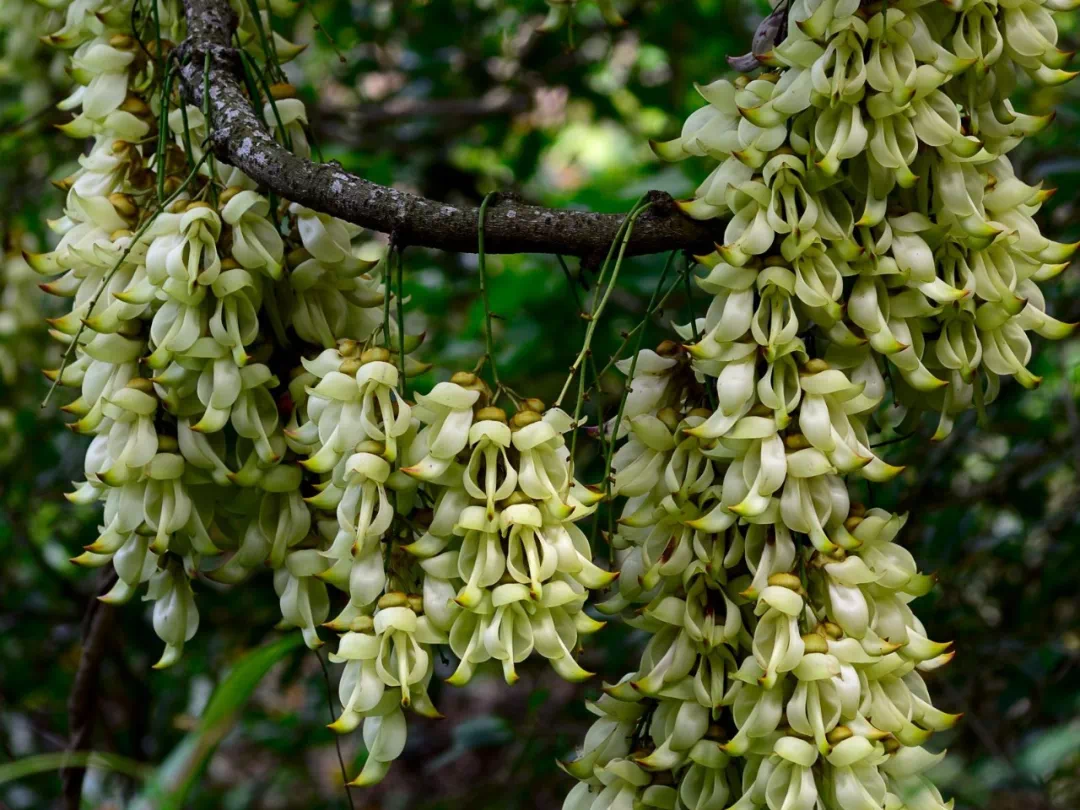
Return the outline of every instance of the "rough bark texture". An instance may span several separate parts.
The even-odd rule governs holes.
[[[286,199],[379,232],[393,234],[398,243],[460,252],[476,252],[478,208],[453,206],[373,183],[347,172],[335,163],[321,164],[294,155],[276,142],[254,111],[243,87],[239,54],[230,44],[236,21],[227,0],[183,0],[189,32],[180,52],[184,93],[190,103],[202,106],[205,86],[204,63],[209,55],[209,102],[214,155],[245,172],[264,187]],[[550,209],[505,199],[489,207],[485,227],[485,249],[491,253],[557,253],[592,260],[605,254],[624,216],[572,210]],[[721,233],[715,223],[700,223],[683,216],[667,194],[654,192],[654,206],[637,220],[627,253],[638,255],[681,249],[697,254],[711,252]]]

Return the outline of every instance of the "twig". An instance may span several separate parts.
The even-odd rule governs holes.
[[[237,18],[226,0],[183,0],[189,35],[180,47],[184,93],[193,104],[202,101],[204,84],[202,69],[206,54],[210,54],[211,118],[209,125],[214,153],[275,194],[305,206],[382,233],[398,232],[410,245],[462,252],[477,250],[477,208],[453,206],[373,183],[343,170],[337,163],[322,164],[294,155],[276,141],[254,111],[241,82],[241,58],[231,41]],[[624,216],[517,204],[497,207],[485,220],[487,253],[558,253],[580,257],[601,255],[619,231]],[[723,222],[698,222],[683,215],[668,195],[655,191],[650,196],[655,205],[640,222],[633,239],[627,246],[627,255],[649,254],[681,249],[697,254],[711,252],[722,238]]]
[[[349,782],[348,773],[341,747],[340,736],[335,733],[334,737],[337,756],[347,798],[350,808],[356,810]],[[333,703],[333,691],[328,668],[319,650],[313,650],[322,670],[327,692],[327,702],[330,715],[332,721],[336,719],[336,713]]]
[[[689,255],[684,255],[685,262],[683,278],[687,300],[686,305],[689,316],[693,339],[696,345],[702,338],[698,331],[693,303],[693,297],[691,281],[691,261]],[[714,409],[717,407],[716,391],[706,377],[704,386],[710,407]]]
[[[115,614],[115,607],[100,601],[96,595],[89,603],[83,624],[83,643],[81,656],[68,701],[69,729],[68,753],[89,748],[100,700],[98,686],[100,671]],[[66,810],[79,810],[85,768],[72,768],[62,770],[62,791]],[[116,574],[111,569],[100,578],[99,595],[104,595],[116,581]]]
[[[400,368],[400,376],[399,393],[404,401],[407,388],[404,313],[403,264],[402,246],[397,245],[393,251],[395,259],[397,274],[397,291],[396,302],[398,337],[398,349]]]
[[[485,196],[479,208],[477,227],[478,242],[477,246],[478,266],[480,281],[480,287],[485,316],[484,328],[485,344],[485,360],[490,366],[496,392],[501,386],[497,370],[493,346],[492,325],[492,315],[489,298],[486,274],[485,221],[490,201],[498,192],[491,192]]]
[[[570,368],[568,376],[555,402],[555,408],[560,406],[575,376],[580,370],[590,349],[592,335],[595,329],[595,325],[603,311],[614,287],[614,278],[604,288],[606,272],[618,248],[620,257],[616,263],[615,276],[617,276],[625,250],[627,228],[631,227],[640,213],[646,209],[644,195],[635,204],[621,225],[609,247],[606,258],[596,282],[595,303],[586,317],[589,322],[583,346]]]
[[[624,382],[616,415],[613,425],[612,434],[608,442],[605,455],[605,464],[603,481],[605,500],[608,504],[609,533],[612,527],[613,515],[610,504],[612,499],[611,486],[611,478],[614,449],[617,442],[618,432],[622,422],[628,397],[632,387],[633,379],[645,332],[643,327],[638,333],[628,374]],[[649,314],[655,306],[665,279],[672,266],[676,254],[673,250],[669,255],[663,270],[651,297],[643,324],[648,320]],[[594,539],[599,521],[594,521],[593,530]],[[604,436],[604,424],[599,424],[600,432]]]
[[[632,210],[626,221],[625,228],[619,241],[619,250],[610,279],[600,294],[601,287],[604,283],[606,271],[611,258],[610,254],[597,279],[596,294],[599,298],[590,312],[584,343],[578,356],[571,368],[567,381],[556,403],[557,408],[560,404],[575,373],[579,373],[578,393],[574,411],[570,453],[571,465],[575,457],[577,440],[580,430],[580,421],[586,388],[586,374],[583,365],[586,359],[591,357],[591,343],[595,330],[617,281],[626,252],[626,247],[637,219],[652,203],[645,203],[644,195]]]

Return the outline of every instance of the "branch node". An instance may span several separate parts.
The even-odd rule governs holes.
[[[227,0],[183,0],[189,35],[180,46],[182,90],[186,101],[201,107],[207,77],[212,99],[209,127],[215,156],[250,176],[263,189],[289,201],[381,233],[396,234],[398,243],[458,252],[477,252],[477,208],[459,207],[429,199],[398,189],[381,186],[346,172],[336,161],[322,164],[295,155],[279,144],[253,109],[245,89],[240,52],[231,45],[237,19]],[[552,253],[582,257],[580,280],[584,287],[584,273],[599,268],[625,217],[621,214],[601,214],[577,210],[557,210],[529,204],[515,191],[502,191],[493,203],[501,209],[487,224],[485,251],[491,254]],[[654,191],[646,197],[654,209],[642,216],[625,252],[628,256],[683,250],[699,255],[711,252],[722,237],[723,222],[699,222],[683,215],[666,192]],[[209,77],[204,76],[205,57],[209,56]]]

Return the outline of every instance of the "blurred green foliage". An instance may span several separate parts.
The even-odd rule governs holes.
[[[742,52],[767,5],[751,0],[627,0],[618,4],[629,24],[611,29],[591,4],[581,4],[572,29],[543,34],[544,0],[310,0],[282,32],[310,46],[287,70],[309,107],[320,155],[370,179],[452,202],[478,202],[489,190],[511,191],[546,205],[624,212],[648,188],[688,195],[706,172],[692,161],[672,168],[653,159],[646,140],[673,135],[699,102],[692,86],[726,72],[725,56]],[[931,681],[947,711],[965,711],[966,719],[938,742],[951,748],[937,778],[962,808],[1074,808],[1080,805],[1080,416],[1080,339],[1038,347],[1032,368],[1045,379],[1037,393],[1008,386],[980,425],[963,420],[948,440],[933,447],[928,429],[889,448],[889,461],[910,465],[897,481],[864,492],[873,504],[910,510],[905,543],[941,584],[917,606],[933,637],[956,638],[959,657]],[[5,249],[0,317],[0,757],[5,761],[64,750],[68,742],[67,699],[78,663],[84,613],[100,586],[97,573],[79,570],[66,561],[95,536],[95,513],[67,505],[62,494],[80,468],[84,442],[63,429],[57,404],[39,408],[48,385],[35,369],[56,359],[40,322],[50,307],[29,282],[17,251],[45,245],[47,218],[59,216],[63,198],[46,185],[71,173],[78,147],[51,130],[66,81],[52,54],[20,37],[28,14],[45,27],[47,12],[29,0],[3,0],[0,21],[0,233]],[[628,668],[641,640],[625,627],[610,626],[593,639],[582,663],[600,676],[582,687],[564,683],[540,664],[521,668],[522,680],[512,691],[493,672],[460,691],[433,684],[431,695],[447,719],[417,722],[404,755],[383,785],[352,797],[358,808],[555,808],[570,784],[553,763],[579,740],[589,722],[582,701]],[[211,695],[248,651],[273,642],[277,608],[267,576],[229,591],[207,582],[197,587],[203,628],[176,667],[160,673],[149,668],[158,645],[138,602],[116,612],[106,648],[92,747],[145,763],[166,763],[211,711]],[[283,656],[239,711],[183,806],[193,808],[346,808],[323,671],[314,653],[285,644],[269,647]],[[510,256],[489,258],[499,375],[515,390],[552,401],[585,332],[578,303],[587,293],[593,268],[571,261],[567,277],[553,256]],[[473,368],[484,351],[476,256],[406,251],[407,327],[428,333],[421,356],[441,369]],[[1016,152],[1019,174],[1059,188],[1041,215],[1048,236],[1080,240],[1080,83],[1021,94],[1018,109],[1057,112],[1057,123]],[[604,363],[639,320],[662,271],[664,256],[628,261],[593,346]],[[86,807],[127,807],[140,785],[108,769],[92,768],[83,789]],[[61,788],[55,771],[0,785],[0,807],[50,807]],[[677,290],[648,327],[645,345],[656,344],[706,300]],[[1049,309],[1063,320],[1080,321],[1080,273],[1073,267],[1048,289]],[[611,413],[619,385],[612,376],[589,400],[591,418]],[[340,741],[350,776],[363,764],[363,748],[356,734]],[[587,479],[599,477],[594,447],[584,446],[580,458]],[[414,384],[422,391],[436,381],[431,373]],[[1076,14],[1065,39],[1077,40]]]

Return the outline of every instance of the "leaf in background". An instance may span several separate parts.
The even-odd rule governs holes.
[[[450,749],[431,761],[427,767],[428,770],[436,770],[455,761],[471,751],[477,749],[503,746],[510,742],[514,736],[511,726],[505,719],[489,714],[471,718],[460,723],[453,729],[453,743]]]
[[[1020,770],[1044,779],[1050,776],[1070,757],[1080,754],[1080,722],[1074,722],[1070,724],[1051,729],[1040,735],[1022,750],[1018,758]]]
[[[120,773],[141,780],[149,778],[153,772],[153,768],[144,764],[123,756],[109,753],[92,751],[78,751],[74,752],[57,752],[27,756],[0,766],[0,785],[36,774],[73,767],[93,768]]]
[[[294,633],[246,654],[222,681],[214,692],[195,729],[188,734],[157,769],[142,792],[128,810],[179,810],[186,806],[186,798],[217,746],[234,725],[237,715],[271,667],[299,646],[302,640],[301,634]]]

